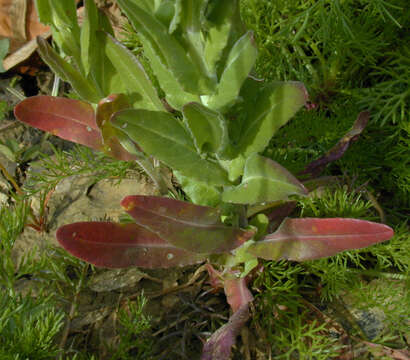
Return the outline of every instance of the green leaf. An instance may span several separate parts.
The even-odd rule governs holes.
[[[173,174],[181,186],[184,191],[188,196],[194,204],[206,206],[210,206],[214,207],[220,204],[221,200],[221,191],[215,186],[210,185],[204,182],[192,179],[182,175],[180,172],[174,170]]]
[[[39,17],[40,22],[44,24],[52,24],[52,11],[51,6],[49,2],[49,0],[35,0],[35,2],[37,13]]]
[[[235,182],[243,173],[244,167],[246,160],[242,155],[239,156],[231,160],[219,160],[219,162],[223,168],[227,170],[228,172],[228,177],[231,182]]]
[[[171,107],[177,110],[181,111],[184,105],[190,102],[199,102],[200,100],[199,96],[185,91],[180,84],[177,79],[167,68],[165,64],[161,62],[160,58],[156,56],[155,52],[151,45],[149,41],[143,40],[143,36],[139,35],[141,39],[144,44],[144,53],[150,61],[150,64],[153,71],[159,82],[161,87],[165,94],[166,100]]]
[[[156,111],[151,111],[139,109],[128,109],[117,113],[113,116],[112,121],[114,126],[126,134],[134,141],[148,154],[157,158],[169,166],[174,170],[178,170],[185,176],[214,185],[225,185],[229,183],[226,172],[217,164],[201,158],[196,151],[192,140],[182,123],[169,113]]]
[[[258,230],[254,237],[254,240],[257,241],[259,240],[266,235],[269,225],[269,219],[265,214],[261,213],[255,216],[249,221],[249,225],[256,227]]]
[[[87,76],[90,71],[91,67],[96,65],[95,59],[94,57],[98,49],[96,45],[96,31],[98,27],[98,11],[96,6],[93,0],[84,0],[84,8],[85,10],[83,22],[81,30],[80,42],[81,46],[81,58],[84,69]]]
[[[171,35],[177,28],[181,20],[182,8],[182,0],[176,0],[174,4],[174,14],[172,19],[169,24],[169,28],[168,30]]]
[[[159,21],[149,13],[145,11],[131,0],[118,0],[119,5],[125,13],[136,30],[142,35],[141,40],[145,48],[147,40],[150,44],[154,53],[154,57],[158,57],[159,59],[174,76],[181,85],[184,90],[196,94],[202,94],[210,90],[202,86],[198,70],[188,57],[183,47],[168,33],[168,29]],[[153,60],[150,56],[148,60]]]
[[[0,39],[0,73],[4,72],[6,71],[3,66],[3,60],[6,56],[8,52],[9,48],[9,39],[5,38],[6,39]]]
[[[95,39],[95,51],[93,57],[94,64],[91,68],[91,72],[89,75],[92,79],[97,85],[104,97],[113,94],[126,93],[126,89],[125,85],[122,80],[122,74],[115,68],[105,52],[105,43],[102,37],[97,35]]]
[[[155,4],[158,2],[154,0],[133,0],[137,5],[147,12],[152,13],[153,13],[155,9]]]
[[[201,83],[203,82],[205,88],[211,90],[212,94],[215,90],[217,77],[215,73],[209,71],[204,55],[204,48],[203,35],[201,31],[201,25],[202,15],[205,9],[204,8],[207,2],[203,0],[181,0],[181,16],[180,23],[181,43],[187,51],[188,55],[200,73]]]
[[[243,126],[241,139],[238,148],[240,152],[247,156],[255,152],[263,151],[276,131],[282,126],[304,105],[307,100],[307,93],[305,88],[301,82],[273,82],[266,85],[259,94],[254,105],[250,108],[246,109],[247,113],[247,117]]]
[[[307,192],[303,185],[291,174],[287,170],[277,163],[269,159],[255,153],[248,158],[245,164],[244,175],[241,184],[236,187],[232,187],[225,190],[222,196],[223,201],[232,203],[245,204],[250,204],[266,202],[270,202],[288,199],[289,195],[305,195]]]
[[[212,72],[216,72],[216,66],[222,55],[223,50],[227,46],[229,37],[232,27],[232,18],[238,5],[236,0],[230,0],[228,1],[217,1],[207,19],[211,25],[206,37],[204,48],[204,56],[209,68]]]
[[[83,67],[90,80],[95,83],[102,97],[107,96],[113,93],[122,93],[125,89],[120,77],[119,73],[113,66],[105,53],[104,39],[97,35],[102,29],[108,33],[113,34],[112,28],[107,17],[103,12],[99,11],[95,5],[93,0],[89,0],[85,2],[85,15],[81,31],[81,58]]]
[[[79,31],[79,25],[78,27],[77,17],[76,2],[73,0],[61,0],[57,1],[49,0],[50,5],[52,10],[52,16],[53,20],[52,22],[56,27],[61,28],[68,27],[75,31]]]
[[[0,153],[4,155],[7,159],[13,162],[17,161],[16,160],[16,154],[7,146],[1,143],[0,144]]]
[[[213,95],[206,101],[206,105],[212,109],[222,109],[234,102],[237,98],[243,83],[248,76],[257,58],[257,49],[254,43],[252,31],[248,31],[234,45],[230,52],[223,72],[217,88],[217,93]]]
[[[221,154],[228,144],[228,136],[226,123],[224,118],[220,113],[213,111],[198,103],[189,103],[184,106],[182,110],[184,117],[184,121],[192,136],[198,152],[202,153],[206,152],[211,153]]]
[[[104,41],[106,54],[116,69],[129,93],[132,100],[134,100],[134,106],[145,109],[152,110],[163,110],[164,108],[157,94],[156,90],[152,84],[142,65],[134,55],[130,51],[111,36],[100,32],[99,35]]]
[[[80,34],[79,30],[75,31],[70,28],[64,27],[60,28],[54,25],[51,25],[53,42],[55,43],[57,48],[60,55],[69,59],[70,63],[74,64],[83,76],[85,75],[81,58],[80,38]]]
[[[169,31],[171,24],[174,20],[174,19],[178,21],[178,14],[176,14],[176,10],[178,6],[180,3],[180,1],[170,0],[162,0],[158,7],[155,10],[154,16],[162,23],[168,28],[169,33],[172,33],[172,31]],[[149,9],[148,12],[150,12]]]
[[[64,80],[69,82],[80,97],[90,102],[98,103],[100,97],[93,86],[84,78],[80,72],[67,62],[62,59],[43,38],[37,36],[38,50],[42,58],[58,76]]]
[[[81,59],[80,40],[80,28],[77,19],[77,15],[76,2],[73,0],[64,0],[58,1],[48,0],[48,7],[45,1],[38,5],[45,21],[51,25],[53,41],[57,44],[58,47],[65,55],[70,56],[84,75],[83,66]]]

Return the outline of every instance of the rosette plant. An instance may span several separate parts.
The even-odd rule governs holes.
[[[82,25],[78,24],[74,0],[55,1],[36,0],[41,21],[51,26],[55,48],[51,47],[44,39],[38,38],[39,54],[58,76],[69,83],[82,100],[45,96],[28,97],[16,106],[15,115],[22,122],[122,160],[137,161],[152,179],[163,195],[174,190],[172,184],[163,177],[160,166],[168,166],[189,201],[182,201],[164,196],[128,196],[120,203],[134,222],[83,222],[68,224],[59,228],[56,235],[60,244],[73,255],[100,267],[119,268],[134,266],[149,268],[163,268],[207,262],[212,285],[223,288],[233,312],[232,318],[205,343],[202,359],[227,359],[236,336],[249,317],[249,304],[253,297],[247,286],[251,271],[258,267],[259,259],[273,260],[286,259],[298,261],[327,257],[348,249],[360,248],[389,239],[394,232],[386,225],[361,220],[341,218],[289,218],[297,198],[308,195],[308,189],[281,165],[261,155],[272,137],[307,101],[307,92],[301,82],[264,82],[251,75],[257,54],[252,32],[246,30],[241,22],[237,0],[116,0],[137,33],[151,69],[148,73],[135,56],[116,39],[108,19],[91,0],[84,0],[85,12]],[[164,99],[160,98],[148,75],[152,71],[165,95]]]

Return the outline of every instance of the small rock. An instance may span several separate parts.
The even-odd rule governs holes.
[[[169,294],[169,295],[164,296],[161,301],[161,304],[165,307],[170,309],[174,307],[177,303],[178,304],[180,300],[177,295],[173,294]]]
[[[0,193],[0,207],[7,205],[8,200],[8,196],[5,194],[1,192]]]
[[[54,234],[58,228],[63,225],[75,222],[84,221],[101,221],[108,218],[114,221],[118,221],[119,216],[125,212],[120,205],[121,200],[128,195],[158,195],[157,189],[142,176],[135,179],[125,179],[117,185],[109,180],[103,180],[94,185],[87,196],[87,189],[90,183],[82,176],[70,178],[72,184],[65,182],[57,189],[57,194],[53,194],[48,204],[49,212],[48,220],[49,233],[40,233],[28,228],[17,238],[13,250],[13,259],[18,260],[22,257],[23,253],[31,251],[34,245],[41,246],[46,243],[59,246]],[[38,213],[40,202],[38,197],[32,197],[34,206],[34,212]]]

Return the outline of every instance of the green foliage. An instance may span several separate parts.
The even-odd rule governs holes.
[[[54,342],[55,337],[59,332],[63,324],[64,314],[60,311],[56,311],[52,303],[47,299],[41,298],[37,300],[30,296],[11,296],[2,291],[0,295],[0,358],[14,360],[18,359],[49,360],[54,359],[60,353]]]
[[[30,196],[41,191],[46,191],[54,188],[62,179],[72,176],[79,175],[83,175],[89,178],[90,184],[95,183],[104,178],[111,178],[119,181],[127,176],[127,173],[133,171],[140,173],[140,168],[135,164],[131,162],[121,161],[115,161],[99,152],[95,152],[85,147],[78,146],[69,151],[65,151],[52,147],[53,151],[53,156],[43,154],[38,162],[32,164],[28,179],[24,187],[26,194]]]
[[[410,332],[410,325],[408,321],[410,301],[409,282],[410,278],[407,272],[407,277],[403,280],[387,280],[382,278],[373,280],[368,283],[358,282],[349,292],[348,297],[355,309],[365,311],[369,309],[382,312],[382,320],[385,327],[392,331],[385,331],[380,333],[373,341],[388,345],[393,343],[397,346],[403,348],[407,346],[405,339],[406,334]]]
[[[370,201],[363,198],[364,196],[359,192],[349,191],[346,186],[342,187],[335,185],[331,187],[326,187],[323,189],[319,189],[317,193],[311,193],[310,196],[299,200],[299,205],[301,209],[300,217],[332,217],[359,218],[369,220],[376,220],[377,218],[371,210],[372,206]]]
[[[5,38],[6,39],[0,39],[0,73],[5,72],[5,70],[3,67],[3,60],[6,56],[8,52],[9,48],[9,39]]]
[[[404,129],[408,128],[408,120],[407,115],[409,111],[410,93],[409,87],[410,85],[410,49],[406,44],[393,52],[391,51],[386,53],[384,62],[373,67],[373,71],[369,75],[378,81],[374,86],[366,88],[353,94],[360,104],[374,113],[374,120],[383,125],[387,123],[399,124]]]
[[[284,262],[270,262],[265,264],[265,270],[255,281],[253,286],[262,291],[256,298],[256,305],[257,311],[252,321],[263,331],[259,335],[265,338],[264,344],[270,348],[262,351],[272,353],[275,359],[288,359],[299,358],[316,360],[336,358],[340,355],[338,351],[340,347],[330,335],[325,323],[320,324],[309,315],[303,302],[302,290],[308,290],[309,284],[303,281],[308,275],[301,265],[294,265]]]
[[[121,325],[121,328],[119,332],[120,340],[118,346],[110,351],[112,359],[138,359],[136,360],[152,359],[153,340],[147,336],[148,333],[151,328],[150,318],[144,314],[144,308],[147,301],[142,293],[135,302],[128,302],[126,308],[120,310],[118,314],[118,319]]]
[[[281,129],[270,145],[267,155],[297,174],[305,165],[328,150],[348,128],[349,118],[353,119],[362,110],[371,110],[370,123],[358,141],[349,149],[344,157],[329,167],[328,173],[342,173],[358,178],[361,183],[369,181],[370,186],[378,192],[386,194],[386,203],[395,216],[408,212],[410,203],[408,149],[410,145],[407,114],[408,110],[408,47],[405,34],[408,33],[409,13],[405,11],[407,4],[405,0],[349,1],[266,1],[242,0],[242,15],[247,26],[255,30],[255,37],[259,45],[260,53],[257,63],[257,70],[260,76],[269,79],[295,79],[304,81],[309,90],[311,100],[319,109],[299,113],[293,121]]]
[[[395,273],[408,275],[410,270],[410,259],[408,255],[410,250],[410,235],[408,221],[403,222],[394,227],[395,233],[393,238],[388,242],[382,245],[378,245],[368,249],[369,253],[374,257],[373,264],[374,268],[379,271],[394,271]],[[394,273],[391,274],[394,278]]]
[[[6,101],[0,100],[0,121],[4,119],[8,111],[9,111],[7,102]]]
[[[5,156],[11,161],[19,164],[28,162],[38,157],[41,146],[40,144],[26,147],[20,146],[18,142],[13,139],[9,138],[4,142],[0,141],[0,152]]]
[[[0,209],[0,240],[1,238],[0,247],[1,251],[9,252],[12,248],[17,237],[23,230],[27,220],[28,212],[28,204],[25,202],[19,202],[14,206],[2,206]]]
[[[354,83],[356,87],[368,82],[369,68],[377,65],[379,61],[392,46],[401,41],[393,36],[403,30],[409,15],[405,15],[406,2],[401,0],[387,1],[380,0],[374,1],[339,1],[322,0],[318,1],[295,1],[290,3],[286,1],[264,1],[248,0],[242,2],[242,14],[248,26],[255,29],[257,40],[262,50],[257,65],[258,72],[271,79],[298,79],[304,81],[316,94],[326,101],[334,90],[341,89],[347,84]]]

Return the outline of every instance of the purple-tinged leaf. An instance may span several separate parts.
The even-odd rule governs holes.
[[[282,204],[276,207],[266,214],[270,222],[268,227],[268,231],[272,231],[276,230],[286,217],[287,217],[293,212],[297,205],[297,201],[291,201]]]
[[[94,111],[91,105],[83,101],[65,98],[49,96],[33,96],[22,101],[14,108],[14,113],[17,119],[22,122],[31,126],[51,133],[66,140],[81,144],[97,150],[103,150],[103,144],[101,132],[96,123],[95,118]]]
[[[366,126],[368,122],[370,117],[370,113],[366,111],[359,113],[359,114],[352,127],[335,146],[330,149],[325,155],[307,165],[305,169],[301,174],[310,174],[314,177],[317,177],[324,169],[328,164],[341,158],[351,144],[356,141]]]
[[[241,307],[249,302],[253,301],[253,297],[247,286],[248,280],[249,282],[249,277],[239,277],[240,273],[239,271],[228,270],[223,273],[217,270],[210,264],[205,264],[206,268],[208,272],[210,280],[209,281],[210,285],[216,290],[220,288],[224,288],[225,294],[227,298],[227,301],[230,305],[234,313]]]
[[[100,267],[113,268],[124,268],[132,266],[136,266],[146,268],[166,268],[176,266],[182,266],[194,264],[201,262],[205,259],[197,254],[173,246],[146,229],[136,224],[121,224],[109,222],[79,222],[62,226],[57,230],[56,237],[60,244],[71,254],[83,260]]]
[[[221,272],[216,270],[211,264],[207,263],[205,266],[208,272],[209,278],[209,283],[213,288],[216,292],[216,290],[224,287],[223,282],[223,280]]]
[[[253,302],[253,297],[250,291],[247,286],[247,278],[245,277],[242,278],[236,277],[232,278],[225,278],[224,283],[224,289],[227,300],[233,311],[233,313],[237,311],[245,305],[248,305],[252,300]]]
[[[380,242],[390,239],[394,234],[393,230],[386,225],[363,220],[343,218],[331,218],[323,219],[315,218],[293,219],[287,218],[281,225],[276,232],[267,236],[261,241],[255,242],[248,247],[248,252],[258,257],[268,260],[274,260],[285,259],[297,261],[302,261],[315,259],[332,256],[344,250],[363,248],[371,245]]]
[[[228,323],[224,325],[220,328],[209,338],[204,346],[201,360],[229,360],[231,353],[231,349],[238,335],[250,316],[249,309],[249,305],[245,304],[236,311],[229,319]]]
[[[133,217],[136,223],[147,228],[168,242],[178,247],[197,253],[220,253],[229,251],[241,245],[253,236],[254,232],[226,226],[221,222],[218,210],[210,207],[195,205],[190,203],[172,199],[153,196],[144,196],[136,195],[124,198],[121,204],[124,209]]]
[[[127,98],[124,94],[111,94],[99,102],[96,111],[96,123],[101,130],[104,141],[104,149],[106,153],[115,158],[127,161],[132,161],[136,159],[136,156],[130,153],[123,148],[120,143],[117,136],[117,130],[112,127],[110,120],[112,115],[118,111],[128,108],[130,108]]]

